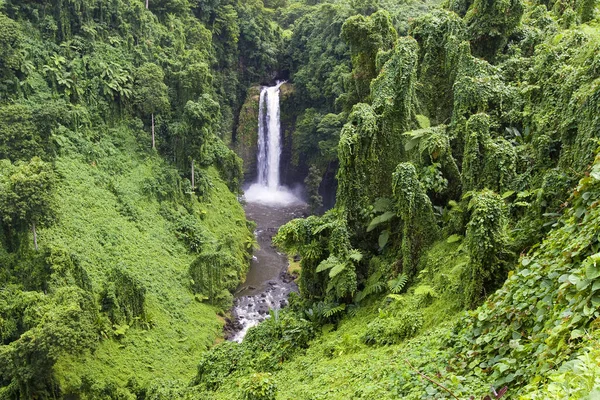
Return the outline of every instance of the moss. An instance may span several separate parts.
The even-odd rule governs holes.
[[[290,275],[294,276],[294,277],[296,281],[299,277],[301,273],[302,269],[300,261],[295,261],[292,259],[290,259],[287,271]]]
[[[402,222],[401,251],[403,271],[411,279],[417,272],[417,267],[419,260],[425,249],[438,239],[439,229],[436,222],[431,202],[418,179],[415,167],[410,163],[400,163],[393,174],[393,190],[397,213]]]
[[[258,121],[261,86],[252,86],[248,91],[246,97],[239,114],[236,130],[234,135],[233,148],[235,152],[243,161],[243,169],[245,180],[250,181],[256,176],[257,161],[256,158],[258,142]]]

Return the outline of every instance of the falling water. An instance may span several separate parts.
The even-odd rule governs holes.
[[[284,82],[278,82],[276,86],[263,87],[260,93],[258,127],[258,144],[257,161],[258,177],[257,182],[251,185],[245,192],[245,197],[248,202],[277,205],[297,204],[302,201],[287,188],[280,185],[281,130],[280,125],[280,87]]]
[[[258,169],[258,184],[275,191],[279,186],[279,169],[281,152],[280,109],[279,105],[280,99],[280,87],[284,82],[280,82],[276,86],[270,87],[263,87],[260,96],[259,112]]]

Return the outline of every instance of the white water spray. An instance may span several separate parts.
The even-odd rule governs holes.
[[[275,86],[262,88],[260,95],[258,126],[258,150],[257,159],[258,177],[257,182],[253,184],[245,191],[245,199],[250,202],[278,205],[285,205],[302,202],[287,188],[280,185],[281,132],[280,123],[280,87],[284,82],[278,82]]]

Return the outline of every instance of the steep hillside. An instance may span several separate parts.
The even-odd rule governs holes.
[[[244,279],[255,240],[238,199],[242,177],[241,162],[223,142],[231,140],[234,116],[246,86],[273,67],[274,55],[250,56],[252,49],[279,41],[279,30],[271,25],[262,2],[232,2],[228,4],[179,1],[150,2],[123,0],[108,3],[93,1],[0,1],[0,292],[0,398],[141,398],[149,387],[171,381],[188,382],[199,357],[221,337],[222,315],[231,305],[235,288]]]
[[[107,153],[101,159],[90,161],[75,154],[60,155],[55,159],[56,185],[55,224],[38,230],[39,254],[19,258],[18,265],[3,271],[14,274],[2,297],[3,312],[15,310],[3,319],[3,333],[7,339],[25,327],[31,327],[20,338],[3,347],[4,378],[13,377],[23,389],[35,394],[43,386],[43,375],[51,379],[54,394],[86,394],[91,398],[139,391],[154,381],[178,380],[184,382],[191,378],[198,358],[221,334],[222,323],[215,317],[232,299],[231,291],[243,279],[254,239],[240,204],[212,166],[202,172],[208,186],[200,199],[191,191],[191,185],[181,180],[177,171],[158,157],[145,155],[135,142],[136,136],[127,128],[119,128],[122,141],[116,145],[108,141],[102,143]],[[213,277],[214,292],[196,290],[192,267],[199,258],[218,248],[231,257],[232,263]],[[15,364],[23,352],[32,352],[30,357],[56,365],[49,371],[38,370],[35,364]],[[75,294],[90,303],[73,302]],[[88,321],[81,319],[80,312],[91,313]],[[24,340],[27,334],[33,335],[27,348]],[[30,276],[22,280],[16,279],[23,274]],[[23,309],[22,317],[13,312]],[[36,287],[43,288],[43,292],[34,292]],[[57,307],[66,307],[61,315]],[[90,335],[84,340],[82,331]]]

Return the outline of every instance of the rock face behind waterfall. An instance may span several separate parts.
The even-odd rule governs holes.
[[[280,98],[281,102],[280,117],[282,138],[281,171],[280,179],[282,184],[292,186],[296,183],[302,182],[308,173],[308,166],[300,156],[297,147],[294,143],[297,118],[301,115],[302,108],[298,103],[298,97],[295,92],[294,86],[288,83],[281,86]]]
[[[233,149],[239,157],[243,159],[244,178],[247,183],[255,180],[257,175],[257,160],[256,156],[258,147],[258,138],[257,123],[259,111],[260,96],[261,86],[254,86],[248,89],[248,93],[245,101],[240,111],[238,125],[237,125],[233,141]]]

